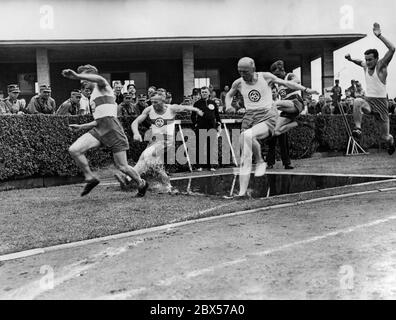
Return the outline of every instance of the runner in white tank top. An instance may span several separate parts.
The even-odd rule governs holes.
[[[389,126],[389,104],[387,96],[386,83],[388,72],[387,68],[395,52],[395,46],[382,35],[379,23],[374,23],[373,29],[374,35],[378,37],[387,47],[388,51],[382,59],[379,59],[379,55],[377,49],[370,49],[365,52],[365,61],[354,59],[348,54],[344,57],[348,60],[358,65],[364,69],[366,84],[366,97],[355,99],[354,106],[354,116],[355,128],[352,133],[355,139],[360,140],[362,133],[361,128],[362,114],[374,115],[379,125],[382,139],[387,142],[388,154],[392,155],[396,150],[394,138],[390,133]]]
[[[171,190],[170,180],[164,169],[164,150],[172,146],[175,140],[175,118],[178,112],[187,111],[197,112],[201,116],[203,116],[203,112],[197,108],[191,106],[171,104],[165,104],[166,97],[164,94],[156,92],[151,99],[152,105],[143,110],[142,114],[134,120],[131,126],[133,134],[134,140],[142,142],[143,139],[138,129],[140,124],[148,118],[151,123],[151,137],[148,133],[143,140],[151,142],[143,152],[134,168],[136,172],[140,175],[146,172],[151,168],[155,170],[162,181],[166,186],[167,191]],[[118,179],[123,190],[129,182],[125,177],[119,176]]]
[[[117,106],[111,88],[106,79],[99,75],[97,68],[91,65],[87,65],[78,67],[77,74],[75,71],[68,69],[62,71],[62,76],[75,80],[85,80],[94,83],[94,89],[91,97],[95,104],[94,121],[86,124],[69,126],[75,129],[92,129],[80,137],[69,149],[71,155],[84,174],[86,183],[81,196],[85,196],[100,183],[99,179],[93,174],[90,168],[85,154],[88,150],[102,146],[105,146],[112,149],[114,161],[119,170],[130,177],[138,183],[138,196],[144,196],[147,190],[148,185],[127,162],[126,150],[129,150],[129,143],[122,127],[117,118]]]
[[[239,60],[238,65],[238,71],[241,77],[235,81],[226,96],[226,112],[235,111],[231,105],[233,96],[239,91],[243,95],[246,111],[242,123],[242,130],[241,139],[242,151],[240,177],[240,189],[238,197],[246,197],[252,166],[252,155],[254,154],[257,163],[255,172],[255,176],[261,176],[265,174],[266,168],[266,164],[262,158],[261,149],[258,139],[264,139],[274,134],[278,113],[273,103],[271,89],[273,84],[278,84],[296,90],[308,90],[308,89],[294,82],[282,80],[268,72],[256,72],[254,60],[250,58],[246,57]]]

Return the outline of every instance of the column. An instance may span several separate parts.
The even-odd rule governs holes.
[[[193,45],[183,46],[182,61],[183,59],[183,81],[184,95],[186,96],[191,95],[192,91],[194,87],[194,50]]]
[[[50,68],[48,56],[48,52],[47,48],[36,48],[36,55],[37,75],[37,80],[39,85],[44,84],[50,85]]]
[[[334,59],[333,50],[329,49],[330,48],[326,48],[323,50],[322,57],[322,91],[326,88],[331,87],[334,85]]]
[[[311,61],[309,57],[304,55],[301,58],[301,82],[303,86],[310,88],[312,88],[311,69]]]

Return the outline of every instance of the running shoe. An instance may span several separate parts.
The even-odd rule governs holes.
[[[294,168],[294,167],[290,165],[286,165],[284,166],[285,170],[293,170]]]
[[[138,191],[137,196],[140,197],[144,197],[148,188],[148,186],[149,186],[147,181],[146,180],[142,180],[144,181],[144,186],[139,188],[138,187]]]
[[[100,182],[98,179],[94,178],[94,179],[84,181],[86,182],[86,184],[84,188],[82,194],[81,192],[81,196],[84,196],[90,193]]]
[[[267,163],[265,162],[261,162],[256,165],[255,173],[255,177],[259,177],[265,175],[267,167]]]
[[[210,171],[215,172],[216,172],[216,169],[214,168],[210,168]]]

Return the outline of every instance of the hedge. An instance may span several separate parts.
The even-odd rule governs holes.
[[[74,116],[28,115],[1,115],[0,120],[0,181],[18,178],[45,176],[74,176],[80,173],[67,151],[69,147],[83,132],[70,130],[68,125],[72,123],[84,123],[92,121],[92,116]],[[338,115],[331,116],[301,116],[297,119],[302,124],[289,132],[290,150],[290,155],[294,159],[311,157],[314,152],[321,151],[345,151],[348,138],[343,123],[342,117]],[[362,145],[365,149],[378,147],[379,139],[379,132],[372,117],[364,117],[363,126],[363,138]],[[129,140],[130,146],[128,157],[131,161],[136,162],[147,144],[133,141],[130,126],[134,118],[130,117],[120,118]],[[97,149],[87,153],[92,168],[106,167],[112,162],[112,155],[107,149]],[[168,171],[180,171],[187,170],[187,166],[174,165],[168,167]],[[391,134],[396,135],[396,117],[391,116]],[[178,119],[189,120],[189,114],[182,114]],[[352,117],[348,115],[348,121],[353,124]],[[147,127],[143,126],[140,129],[143,134]],[[263,153],[267,149],[263,141]],[[240,125],[229,125],[231,129]],[[237,114],[232,118],[241,118]],[[184,125],[191,128],[191,123]],[[230,118],[229,114],[223,117]],[[176,148],[182,143],[178,142]]]

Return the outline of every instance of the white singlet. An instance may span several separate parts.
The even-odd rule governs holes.
[[[366,96],[369,97],[382,98],[386,98],[387,94],[386,85],[382,83],[378,76],[377,72],[377,68],[376,66],[373,75],[369,75],[369,70],[366,66],[364,69],[366,81]]]
[[[252,85],[245,82],[241,76],[241,93],[243,97],[246,110],[259,110],[257,109],[266,110],[270,110],[273,106],[272,92],[271,88],[267,82],[264,78],[262,72],[257,72],[258,79],[256,83]]]
[[[150,106],[149,117],[151,123],[152,135],[155,136],[160,135],[173,136],[175,131],[175,115],[173,111],[171,109],[169,105],[164,105],[166,106],[166,110],[164,114],[158,114],[155,110],[153,106]]]
[[[93,101],[95,105],[95,110],[93,114],[94,119],[98,119],[106,117],[113,117],[117,118],[117,105],[115,101],[115,97],[112,89],[108,84],[105,89],[105,95],[100,91],[97,84],[95,84],[94,88],[91,95],[91,101]]]

